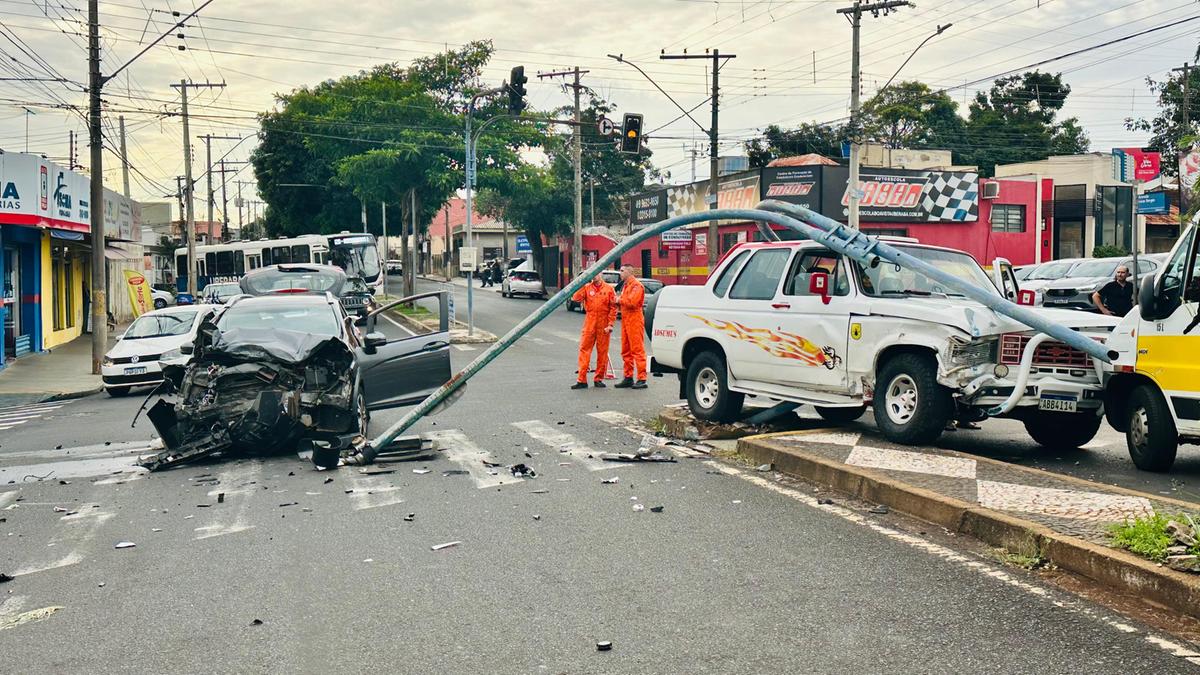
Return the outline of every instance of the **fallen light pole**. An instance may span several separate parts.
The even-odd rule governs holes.
[[[881,260],[917,271],[955,290],[993,310],[1031,327],[1105,362],[1111,362],[1113,355],[1099,343],[1042,317],[985,289],[974,286],[886,243],[805,208],[773,200],[765,200],[755,209],[717,209],[673,217],[645,228],[625,239],[518,324],[402,418],[360,450],[345,458],[347,464],[369,464],[401,434],[452,396],[474,375],[496,358],[604,269],[619,261],[624,253],[644,241],[672,229],[709,220],[757,221],[761,231],[770,232],[762,223],[772,224],[792,230],[864,265],[876,266]]]

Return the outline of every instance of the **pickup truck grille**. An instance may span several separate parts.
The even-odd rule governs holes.
[[[1033,365],[1047,367],[1092,368],[1092,358],[1084,352],[1057,341],[1046,341],[1038,346],[1034,354]],[[1009,365],[1018,365],[1031,336],[1019,334],[1007,334],[1002,336],[1000,346],[1000,362]]]

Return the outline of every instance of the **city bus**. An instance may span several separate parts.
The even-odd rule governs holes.
[[[303,235],[298,237],[239,241],[195,246],[198,293],[209,283],[237,282],[247,271],[276,264],[301,263],[331,264],[340,267],[350,276],[361,276],[372,289],[382,284],[381,264],[374,234],[342,232],[334,235]],[[186,292],[188,279],[187,247],[180,247],[175,250],[178,292]]]

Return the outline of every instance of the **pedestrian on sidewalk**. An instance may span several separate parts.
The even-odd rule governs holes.
[[[481,287],[485,288],[492,285],[492,268],[490,262],[485,262],[481,272]]]
[[[587,389],[587,379],[593,346],[596,352],[596,365],[593,383],[596,388],[606,387],[603,380],[609,366],[609,346],[616,313],[616,298],[614,290],[597,274],[591,281],[572,296],[572,301],[581,305],[585,312],[578,361],[577,382],[570,388],[575,389]]]
[[[614,386],[617,388],[647,389],[646,378],[647,364],[643,338],[645,326],[643,313],[645,294],[644,287],[636,277],[632,265],[623,265],[620,270],[620,285],[622,289],[618,301],[621,313],[621,351],[624,379]]]

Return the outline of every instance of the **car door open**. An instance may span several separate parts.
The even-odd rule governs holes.
[[[423,399],[450,379],[451,373],[450,354],[449,291],[439,291],[410,296],[389,303],[372,312],[368,317],[364,339],[356,351],[368,409],[381,409],[412,404]],[[410,302],[431,312],[427,314],[418,313],[415,318],[398,325],[390,338],[377,330],[378,316],[401,304]],[[437,302],[419,302],[435,298]],[[406,334],[397,337],[397,332]]]

